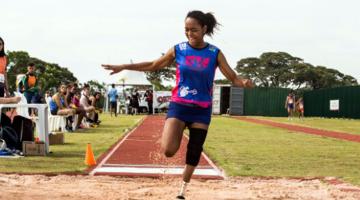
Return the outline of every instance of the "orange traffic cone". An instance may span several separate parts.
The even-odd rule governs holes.
[[[85,164],[89,166],[91,166],[96,165],[96,161],[94,157],[93,151],[92,150],[90,142],[89,144],[88,142],[87,146],[85,158]]]

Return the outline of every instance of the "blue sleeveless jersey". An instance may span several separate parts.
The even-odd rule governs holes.
[[[57,112],[58,108],[58,107],[56,103],[52,98],[49,103],[49,105],[50,111],[54,111]],[[60,101],[63,107],[65,105],[65,101],[64,98],[60,98]]]
[[[196,105],[201,107],[206,108],[210,107],[212,103],[212,94],[213,84],[215,73],[216,68],[218,64],[217,60],[219,49],[211,44],[207,44],[207,46],[201,49],[197,49],[190,46],[188,42],[183,42],[175,46],[176,75],[176,85],[172,91],[172,97],[171,101],[184,104],[189,104]]]

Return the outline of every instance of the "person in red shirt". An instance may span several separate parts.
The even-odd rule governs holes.
[[[5,97],[5,95],[9,97],[10,96],[9,94],[7,80],[6,65],[7,67],[7,59],[4,48],[4,41],[0,36],[0,97]]]

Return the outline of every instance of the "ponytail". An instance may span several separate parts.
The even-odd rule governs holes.
[[[214,34],[214,29],[218,29],[219,24],[214,16],[211,12],[206,13],[206,14],[201,11],[195,10],[193,11],[189,11],[186,17],[187,18],[192,18],[197,20],[201,26],[207,26],[207,29],[205,33],[206,35],[211,36]]]

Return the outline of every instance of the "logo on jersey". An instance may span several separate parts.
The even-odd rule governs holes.
[[[184,87],[183,85],[180,89],[180,97],[184,97],[188,95],[189,94],[195,95],[197,94],[197,90],[196,89],[190,90],[189,91],[189,87]]]
[[[210,46],[209,49],[209,51],[216,52],[216,48],[214,46]]]
[[[186,43],[183,43],[179,44],[180,51],[181,50],[186,50],[187,44]]]
[[[188,66],[195,68],[207,68],[209,64],[210,60],[210,58],[205,58],[198,56],[186,56],[185,59],[185,65]]]

